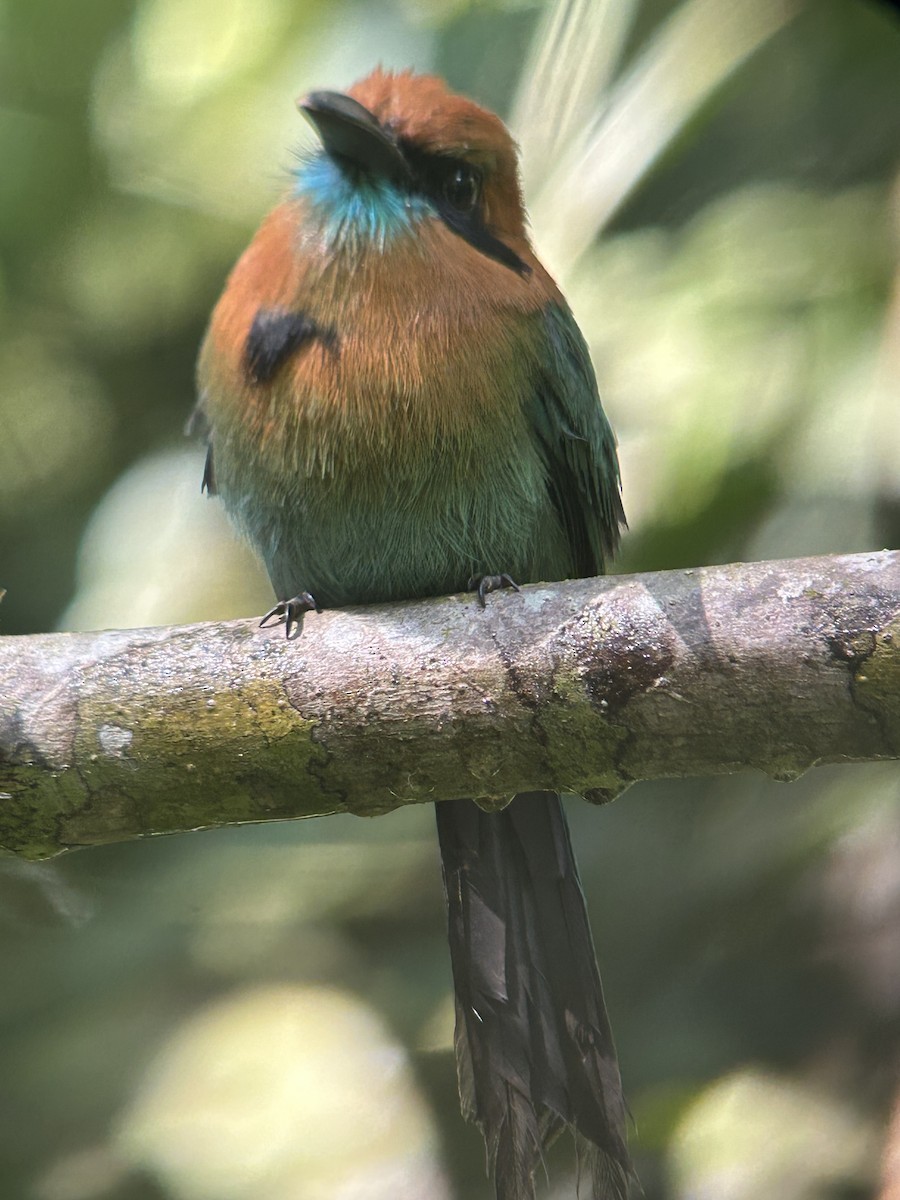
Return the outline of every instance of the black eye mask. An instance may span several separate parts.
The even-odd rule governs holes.
[[[480,177],[477,197],[473,205],[466,209],[456,208],[446,196],[446,186],[448,178],[460,171],[472,171],[471,163],[455,157],[424,153],[414,148],[409,142],[401,140],[399,147],[410,168],[414,189],[427,197],[435,207],[440,217],[450,230],[461,237],[481,253],[525,277],[531,274],[531,269],[511,248],[492,232],[485,222],[480,183]]]

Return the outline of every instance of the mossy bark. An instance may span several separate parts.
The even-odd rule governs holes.
[[[71,847],[200,827],[351,811],[368,816],[406,804],[468,795],[488,806],[503,805],[515,792],[549,787],[607,800],[638,779],[719,773],[754,767],[789,780],[817,763],[900,757],[900,552],[727,566],[542,585],[491,596],[483,613],[468,596],[307,616],[301,637],[287,642],[280,630],[258,630],[254,622],[0,639],[0,849],[36,859]]]

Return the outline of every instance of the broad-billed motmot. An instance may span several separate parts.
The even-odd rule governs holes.
[[[617,547],[623,517],[614,437],[600,403],[586,344],[561,293],[535,256],[528,239],[514,142],[500,119],[429,76],[376,70],[347,93],[313,92],[298,103],[318,132],[322,147],[297,165],[288,195],[265,221],[234,269],[215,309],[200,356],[198,420],[209,440],[204,487],[221,496],[229,513],[261,554],[280,602],[267,617],[283,618],[289,634],[308,609],[430,596],[474,588],[481,603],[495,587],[600,574]],[[557,794],[531,791],[491,814],[465,798],[436,804],[456,1001],[456,1052],[463,1112],[483,1130],[498,1200],[531,1199],[543,1149],[566,1127],[575,1134],[582,1191],[597,1200],[622,1200],[631,1178],[620,1076],[568,828]]]

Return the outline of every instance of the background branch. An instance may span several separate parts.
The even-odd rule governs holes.
[[[259,631],[250,621],[142,630],[12,637],[0,640],[0,847],[28,857],[46,856],[64,848],[208,826],[349,811],[370,815],[405,804],[469,795],[493,805],[518,791],[551,786],[606,800],[635,780],[760,768],[778,779],[792,779],[815,763],[900,757],[900,552],[870,554],[738,565],[559,583],[491,597],[484,613],[467,596],[309,616],[301,638],[287,643],[280,629]]]

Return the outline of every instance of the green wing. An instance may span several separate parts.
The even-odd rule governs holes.
[[[569,308],[553,303],[540,314],[545,342],[538,382],[529,413],[540,451],[545,461],[551,495],[563,521],[579,578],[603,573],[617,549],[625,520],[620,491],[620,478],[615,437],[602,407],[587,345]]]

